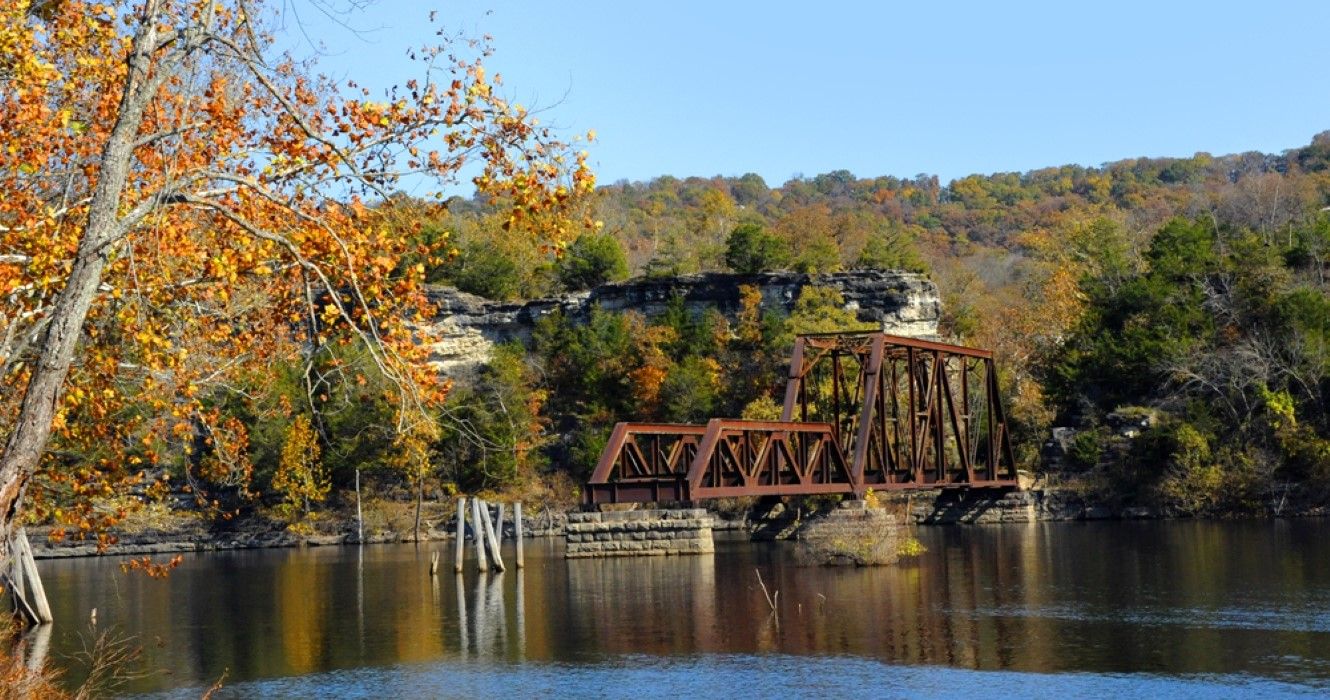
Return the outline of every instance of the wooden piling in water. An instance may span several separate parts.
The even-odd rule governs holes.
[[[473,529],[475,549],[477,553],[477,570],[482,573],[488,571],[489,567],[486,552],[485,524],[488,520],[482,517],[481,510],[482,503],[479,498],[472,497],[472,511]]]
[[[455,573],[462,573],[464,562],[465,526],[465,497],[458,498],[457,509],[456,537],[455,541],[454,564]]]
[[[0,582],[9,589],[16,611],[34,625],[43,625],[53,621],[53,616],[35,562],[35,558],[23,528],[19,528],[10,541],[10,566],[8,572],[0,571]]]
[[[515,564],[517,569],[522,569],[524,565],[523,536],[522,505],[521,501],[514,504],[514,521],[516,556],[516,560]]]
[[[20,615],[31,624],[36,625],[41,624],[37,614],[29,604],[24,595],[21,588],[11,577],[9,573],[0,573],[0,583],[3,583],[9,589],[14,602],[15,614]]]
[[[53,621],[53,617],[45,591],[36,567],[35,558],[24,528],[19,528],[15,542],[22,548],[21,562],[25,571],[25,577],[27,585],[31,592],[32,603],[40,623],[45,624]]]
[[[500,572],[507,570],[504,566],[499,548],[499,544],[495,534],[493,526],[488,517],[482,517],[485,530],[485,535],[488,540],[494,569]],[[486,504],[482,503],[482,510],[486,510]]]
[[[437,551],[433,551],[431,554],[431,560],[429,572],[431,578],[435,577],[437,574],[439,555]]]
[[[22,612],[25,607],[31,610],[27,603],[24,581],[24,569],[22,565],[22,553],[15,537],[11,539],[9,550],[10,556],[8,561],[9,567],[7,574],[8,585],[14,598],[15,612]],[[35,612],[31,620],[35,623]]]

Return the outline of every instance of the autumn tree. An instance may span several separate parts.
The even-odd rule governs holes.
[[[297,416],[291,421],[282,449],[277,470],[273,477],[272,488],[284,498],[287,507],[305,514],[310,512],[312,502],[321,502],[327,495],[331,487],[331,483],[320,459],[320,446],[308,417],[302,414]]]
[[[414,541],[419,541],[421,522],[421,515],[426,481],[433,472],[432,466],[433,444],[438,439],[438,428],[434,421],[425,420],[412,423],[407,429],[399,432],[393,444],[389,464],[404,475],[415,493],[415,504],[413,534]]]
[[[0,253],[0,291],[3,296],[0,420],[7,436],[0,457],[0,548],[4,548],[34,475],[42,475],[32,505],[42,515],[47,493],[83,503],[177,453],[204,453],[218,468],[246,472],[244,436],[217,411],[209,398],[237,390],[231,378],[276,361],[356,345],[389,384],[398,429],[407,429],[447,390],[423,365],[418,322],[430,312],[422,288],[425,264],[399,265],[402,259],[431,260],[446,254],[443,246],[386,225],[384,205],[403,178],[449,186],[470,163],[478,191],[506,210],[505,230],[557,243],[576,234],[579,196],[594,187],[583,154],[574,154],[521,108],[504,100],[483,65],[486,45],[450,39],[413,51],[422,76],[377,95],[353,85],[334,85],[291,57],[276,54],[266,27],[275,4],[257,0],[142,0],[110,4],[68,0],[35,8],[31,0],[17,0],[0,7]],[[97,529],[84,509],[79,529]],[[320,390],[310,381],[311,402]]]
[[[776,231],[786,242],[790,251],[792,267],[798,272],[815,273],[833,272],[840,269],[840,253],[835,236],[836,221],[829,207],[823,204],[798,207],[777,222]]]
[[[840,290],[833,287],[807,286],[802,289],[787,323],[791,334],[824,333],[864,330],[872,330],[871,325],[858,320],[854,312],[846,308],[844,297]]]

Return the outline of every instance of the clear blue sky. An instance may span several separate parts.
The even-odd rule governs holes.
[[[1113,2],[782,2],[666,1],[480,2],[453,0],[382,0],[349,19],[359,36],[302,11],[307,33],[324,41],[328,54],[320,62],[327,73],[382,87],[410,76],[404,48],[430,40],[429,10],[451,29],[492,36],[496,53],[488,66],[503,74],[508,98],[549,109],[543,119],[574,134],[595,128],[600,140],[589,149],[600,182],[670,176],[758,173],[774,186],[792,177],[846,168],[859,176],[937,174],[944,178],[1070,163],[1093,164],[1135,156],[1185,156],[1197,152],[1279,151],[1304,144],[1318,131],[1330,129],[1330,2],[1189,2],[1117,0]]]

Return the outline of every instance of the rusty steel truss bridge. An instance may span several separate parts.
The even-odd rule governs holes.
[[[1017,475],[993,358],[990,351],[878,333],[800,335],[795,342],[780,421],[712,419],[705,425],[617,423],[587,486],[584,498],[591,504],[637,502],[686,502],[723,497],[852,494],[861,498],[867,491],[932,488],[1017,487]]]

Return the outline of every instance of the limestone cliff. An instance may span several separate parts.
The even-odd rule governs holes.
[[[878,325],[883,331],[899,335],[928,338],[936,337],[941,307],[937,288],[925,275],[896,271],[854,271],[817,275],[784,272],[747,275],[714,273],[655,279],[638,279],[598,287],[590,291],[550,298],[516,302],[491,301],[447,287],[433,287],[429,293],[439,312],[430,334],[434,338],[431,361],[446,376],[465,377],[488,361],[493,344],[515,340],[527,342],[537,321],[559,309],[572,318],[585,318],[594,305],[610,311],[636,310],[649,316],[664,311],[671,298],[681,297],[692,312],[714,307],[731,318],[740,309],[740,285],[752,285],[760,288],[764,308],[791,311],[803,287],[810,285],[837,287],[844,296],[847,309],[854,311],[860,320]]]

